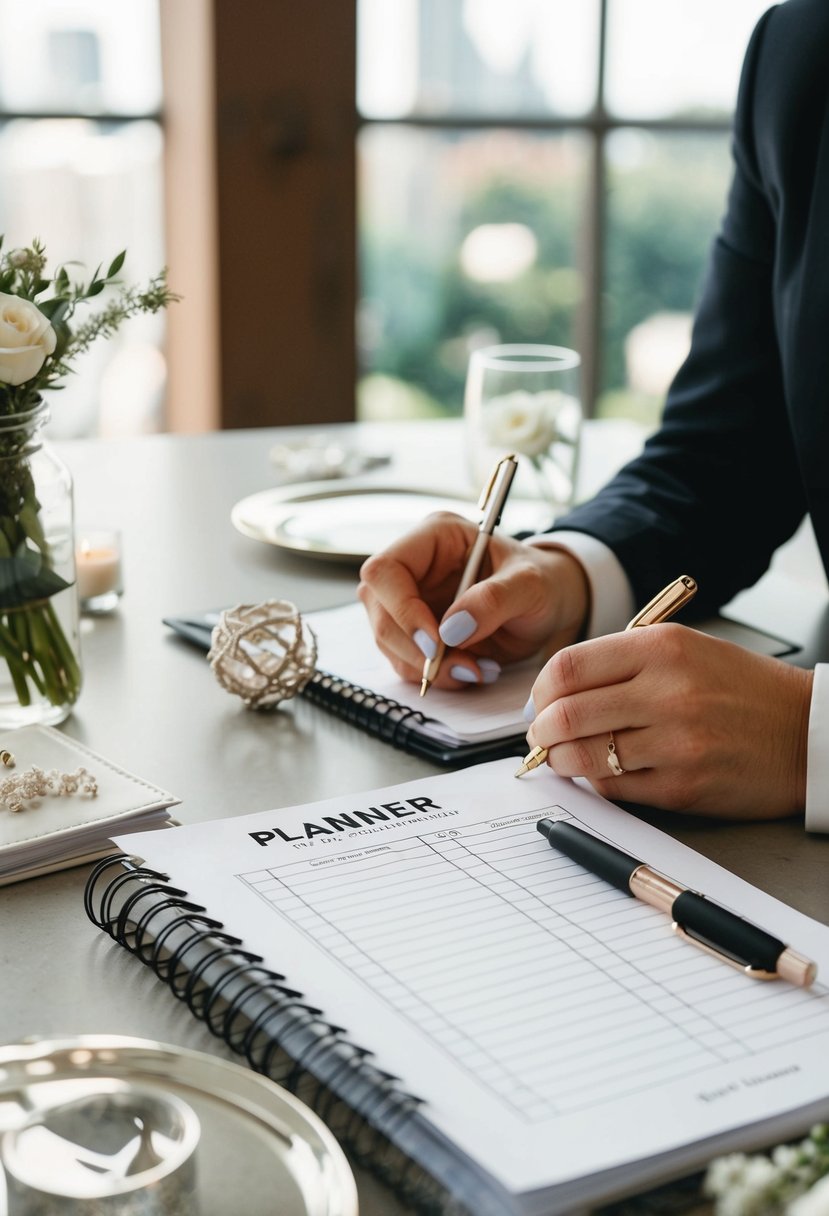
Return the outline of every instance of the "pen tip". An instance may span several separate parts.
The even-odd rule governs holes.
[[[527,772],[540,766],[547,759],[548,749],[540,746],[535,746],[524,758],[519,768],[514,775],[516,777],[521,777]]]
[[[422,680],[420,691],[420,697],[424,697],[431,683],[425,676]]]

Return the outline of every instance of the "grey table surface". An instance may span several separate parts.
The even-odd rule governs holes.
[[[256,431],[74,442],[60,448],[75,477],[77,519],[123,530],[126,593],[116,614],[83,621],[84,688],[75,710],[61,729],[119,764],[182,798],[177,814],[184,823],[275,808],[402,781],[436,771],[427,763],[374,740],[299,699],[268,715],[249,712],[218,686],[199,651],[170,635],[161,617],[228,604],[286,597],[305,611],[353,599],[357,568],[299,555],[244,537],[232,527],[229,511],[239,499],[278,483],[267,453],[274,441],[300,439],[302,431]],[[234,1057],[150,975],[85,919],[81,901],[87,868],[76,868],[0,888],[0,957],[4,971],[0,999],[0,1040],[11,1043],[32,1035],[125,1034]],[[646,817],[758,886],[829,924],[829,839],[809,837],[799,820],[734,825],[648,811]],[[822,650],[826,593],[809,534],[799,537],[760,587],[740,601],[743,617],[789,635],[795,627]],[[457,487],[457,427],[439,424],[359,424],[338,432],[371,451],[395,451],[394,463],[376,474],[388,484],[416,483],[424,467]],[[641,436],[614,429],[593,436],[597,452],[586,462],[595,482],[636,448]],[[361,1172],[357,1173],[364,1216],[396,1215],[404,1209]]]

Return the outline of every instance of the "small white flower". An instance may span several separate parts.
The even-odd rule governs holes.
[[[782,1179],[780,1173],[768,1158],[761,1156],[749,1157],[738,1153],[725,1156],[714,1161],[709,1168],[705,1182],[705,1190],[707,1194],[716,1198],[716,1216],[759,1216],[776,1209],[773,1205],[773,1192]]]
[[[780,1145],[775,1148],[772,1153],[772,1161],[777,1168],[782,1171],[792,1171],[796,1166],[800,1158],[800,1152],[798,1148],[790,1145]]]
[[[737,1186],[718,1198],[715,1209],[717,1216],[762,1216],[764,1209],[762,1197],[753,1189],[743,1186]]]
[[[829,1216],[829,1176],[824,1176],[805,1194],[799,1198],[787,1208],[787,1216]]]
[[[743,1175],[748,1159],[744,1153],[732,1153],[715,1159],[708,1168],[704,1185],[706,1194],[713,1196],[721,1195],[730,1189],[742,1183]]]
[[[27,261],[29,256],[27,250],[19,248],[9,252],[8,258],[10,265],[16,268],[23,266]]]
[[[773,1163],[767,1157],[759,1155],[749,1158],[743,1174],[744,1185],[756,1191],[763,1191],[772,1183],[778,1181],[778,1171]]]

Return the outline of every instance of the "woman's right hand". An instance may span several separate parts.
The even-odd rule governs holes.
[[[472,522],[448,512],[429,516],[423,524],[363,564],[358,595],[366,608],[379,647],[402,678],[419,684],[425,658],[433,654],[440,636],[448,648],[435,683],[438,687],[451,688],[495,680],[502,664],[526,658],[543,649],[545,657],[578,639],[589,612],[588,582],[579,561],[563,550],[528,544],[493,534],[478,581],[461,598],[454,600],[468,553],[479,531]]]

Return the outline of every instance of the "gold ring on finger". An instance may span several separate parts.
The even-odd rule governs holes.
[[[623,775],[626,770],[621,766],[616,749],[616,745],[612,731],[609,733],[607,747],[607,764],[612,774],[617,777]]]

